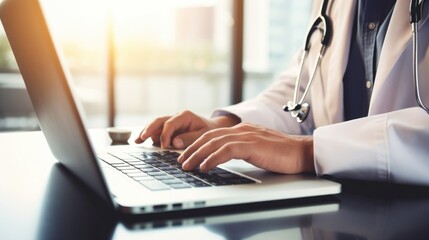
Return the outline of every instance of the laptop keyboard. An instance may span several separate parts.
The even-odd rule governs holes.
[[[201,172],[197,170],[191,171],[185,171],[181,169],[181,164],[176,161],[180,153],[169,151],[158,151],[156,152],[143,152],[121,153],[109,153],[98,157],[103,161],[130,177],[142,185],[151,190],[156,191],[175,189],[195,188],[230,185],[255,183],[255,181],[220,168],[213,169],[206,173]]]

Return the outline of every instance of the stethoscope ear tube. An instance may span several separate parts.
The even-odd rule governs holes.
[[[320,12],[320,16],[319,18],[323,23],[324,26],[323,33],[321,41],[322,45],[327,46],[330,44],[332,37],[332,24],[331,20],[327,15],[328,0],[327,0],[323,2],[322,8]]]
[[[412,0],[410,4],[410,21],[412,26],[413,40],[413,59],[412,63],[413,71],[413,80],[415,92],[415,95],[418,106],[425,110],[429,115],[429,108],[423,103],[420,92],[419,66],[418,61],[419,55],[418,57],[419,46],[418,23],[421,19],[423,8],[424,0],[418,1],[420,0]]]
[[[410,16],[410,23],[416,23],[420,21],[421,19],[422,14],[423,10],[423,6],[424,0],[411,0],[410,5],[410,10],[409,8]]]

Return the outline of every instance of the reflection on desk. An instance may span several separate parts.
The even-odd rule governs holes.
[[[58,163],[53,166],[44,198],[37,239],[111,239],[112,230],[116,223],[115,213],[103,202],[82,183],[77,181],[65,167]]]
[[[223,207],[162,215],[146,216],[130,220],[118,215],[88,189],[68,171],[54,160],[51,155],[46,155],[47,145],[39,131],[30,133],[0,133],[0,143],[2,154],[0,164],[0,239],[205,239],[359,239],[427,239],[429,235],[427,220],[429,213],[429,188],[423,188],[365,183],[343,183],[343,192],[333,197],[319,197],[269,203]],[[100,138],[101,142],[107,139]]]
[[[370,196],[352,193],[345,193],[337,196],[341,203],[324,204],[311,206],[271,210],[265,211],[261,210],[248,213],[230,214],[215,216],[137,223],[131,227],[119,222],[113,235],[115,239],[139,239],[144,238],[169,239],[173,236],[178,239],[186,238],[197,239],[304,239],[354,239],[358,240],[363,239],[427,239],[429,231],[427,224],[427,216],[429,216],[429,198],[425,196],[404,197],[400,195],[393,198],[378,196]]]
[[[258,210],[258,208],[252,208],[246,212],[236,213],[226,213],[209,216],[205,216],[171,219],[131,223],[118,223],[114,236],[118,239],[128,238],[129,234],[150,237],[156,237],[156,239],[168,239],[173,231],[175,236],[181,234],[179,239],[185,238],[190,236],[194,239],[299,239],[298,236],[306,235],[306,231],[311,228],[312,215],[338,211],[338,203],[323,203],[311,205],[294,207],[284,202],[284,208],[268,210]]]

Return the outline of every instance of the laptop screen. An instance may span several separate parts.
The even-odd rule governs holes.
[[[0,6],[0,17],[20,71],[24,81],[42,130],[54,156],[107,202],[112,203],[111,197],[108,191],[92,147],[89,140],[84,123],[81,117],[79,106],[76,102],[69,82],[69,74],[64,68],[44,17],[42,9],[38,0],[4,0]]]

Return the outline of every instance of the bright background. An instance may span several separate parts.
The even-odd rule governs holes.
[[[116,71],[116,125],[139,125],[156,116],[173,114],[187,108],[208,117],[214,109],[230,104],[231,29],[234,22],[232,15],[232,0],[75,0],[41,0],[51,31],[62,52],[66,64],[69,68],[85,110],[90,127],[107,127],[107,63],[109,36],[113,36]],[[245,99],[253,97],[273,81],[280,71],[285,68],[296,51],[301,47],[309,20],[311,0],[245,0],[244,55],[243,66],[245,73],[243,95]],[[1,26],[0,31],[0,131],[37,129],[37,124],[21,78],[3,30]]]

